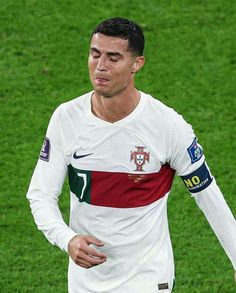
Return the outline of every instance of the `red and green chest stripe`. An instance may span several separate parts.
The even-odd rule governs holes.
[[[145,206],[165,196],[166,193],[170,191],[175,173],[175,171],[168,166],[170,165],[164,165],[159,172],[148,174],[137,174],[121,173],[98,171],[88,171],[77,169],[70,164],[68,167],[68,173],[70,190],[78,197],[79,201],[98,206],[102,206],[118,208],[129,208]]]

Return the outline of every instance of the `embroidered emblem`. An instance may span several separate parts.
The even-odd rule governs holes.
[[[188,149],[187,150],[189,155],[191,159],[192,164],[196,162],[201,159],[202,155],[203,155],[203,151],[200,146],[199,146],[197,142],[197,138],[194,138],[193,142],[192,143]]]
[[[133,182],[134,183],[140,183],[145,181],[149,179],[148,178],[147,175],[139,174],[128,174],[128,176],[129,180]]]
[[[48,162],[50,157],[50,151],[51,147],[49,138],[46,137],[43,143],[43,145],[41,149],[40,155],[40,159],[44,161]]]
[[[145,152],[144,149],[146,147],[136,146],[137,150],[133,151],[131,151],[131,154],[130,161],[134,161],[134,162],[136,165],[136,170],[134,171],[144,171],[143,168],[144,164],[147,162],[149,162],[150,154],[150,152]]]

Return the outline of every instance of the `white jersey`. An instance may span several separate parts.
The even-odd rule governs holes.
[[[181,177],[205,214],[236,270],[236,223],[205,162],[202,147],[198,144],[191,126],[185,122],[181,116],[149,95],[141,92],[140,103],[130,115],[114,123],[106,122],[94,116],[91,110],[91,92],[58,107],[51,118],[42,150],[29,189],[27,196],[30,201],[33,214],[39,229],[43,231],[50,242],[67,251],[67,245],[71,238],[78,234],[91,235],[104,242],[104,246],[96,249],[107,255],[107,262],[87,270],[77,265],[70,258],[68,276],[69,292],[74,293],[96,292],[101,293],[140,293],[171,292],[174,278],[174,264],[167,218],[167,201],[175,173]],[[69,179],[71,203],[69,228],[63,220],[57,202],[66,174]]]

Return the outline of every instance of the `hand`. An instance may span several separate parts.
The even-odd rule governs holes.
[[[99,247],[103,246],[104,244],[99,240],[91,236],[85,235],[84,236],[76,235],[70,241],[68,245],[68,252],[73,261],[78,265],[84,268],[88,269],[92,267],[103,263],[107,260],[107,256],[105,254],[101,253],[94,249],[88,245],[93,244]]]

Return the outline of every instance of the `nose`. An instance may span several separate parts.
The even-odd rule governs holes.
[[[97,68],[95,68],[99,71],[107,71],[106,64],[106,58],[105,56],[101,56],[99,59],[98,63],[97,64]]]

